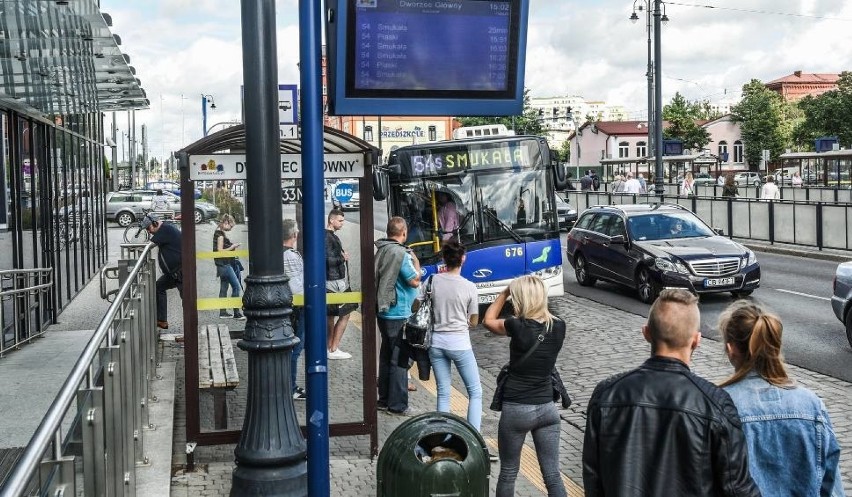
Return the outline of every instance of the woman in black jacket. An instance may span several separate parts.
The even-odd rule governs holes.
[[[737,185],[734,180],[734,173],[728,173],[726,177],[724,185],[722,189],[722,197],[739,197],[738,189]]]

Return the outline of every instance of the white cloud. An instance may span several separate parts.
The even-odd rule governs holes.
[[[838,72],[852,68],[852,2],[833,0],[698,0],[686,3],[673,2],[665,7],[671,21],[662,30],[663,98],[667,101],[677,90],[690,99],[730,100],[738,97],[742,86],[753,78],[768,81],[800,69],[806,72]],[[114,17],[114,31],[124,39],[122,49],[129,54],[150,100],[152,109],[137,113],[137,123],[148,123],[152,155],[175,150],[201,137],[201,93],[214,95],[217,109],[208,113],[208,125],[240,117],[240,87],[243,81],[239,2],[235,0],[102,0],[102,9]],[[644,14],[636,25],[628,21],[633,3],[629,0],[531,0],[525,85],[536,96],[576,95],[623,105],[631,114],[644,114],[647,100],[647,39]],[[298,84],[298,0],[276,1],[279,81]],[[119,126],[126,129],[126,118],[119,116]],[[699,6],[712,3],[712,9]]]

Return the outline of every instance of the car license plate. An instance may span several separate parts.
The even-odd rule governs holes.
[[[732,285],[736,282],[734,277],[727,277],[729,278],[724,278],[706,279],[704,285],[705,287],[709,287],[728,286]]]
[[[488,304],[492,303],[496,300],[497,294],[489,294],[487,295],[480,295],[478,298],[478,302],[481,304]]]

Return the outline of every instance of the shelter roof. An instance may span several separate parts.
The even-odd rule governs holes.
[[[2,0],[0,7],[0,105],[28,114],[57,115],[117,111],[148,108],[150,104],[128,56],[119,49],[122,40],[110,31],[112,21],[110,15],[102,13],[94,0]]]

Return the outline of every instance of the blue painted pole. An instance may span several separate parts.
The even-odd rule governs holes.
[[[301,113],[302,135],[303,240],[306,260],[325,260],[324,230],[323,167],[323,143],[321,73],[321,36],[322,2],[314,0],[299,0],[300,33],[300,65],[302,109]],[[329,429],[326,320],[325,263],[305,265],[306,366],[307,406],[308,496],[313,497],[326,497],[330,496],[329,471]]]
[[[207,137],[207,101],[206,96],[202,95],[201,100],[202,98],[202,118],[203,116],[202,128],[203,136]]]

